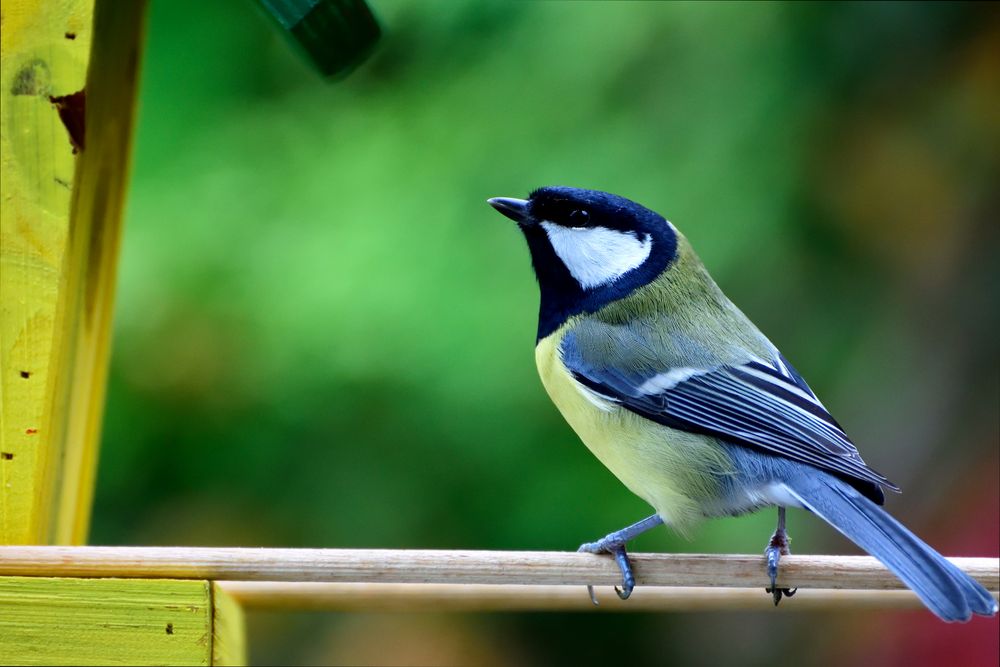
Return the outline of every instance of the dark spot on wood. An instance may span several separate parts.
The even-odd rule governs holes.
[[[76,33],[74,32],[66,32],[65,34],[65,38],[69,40],[75,40],[76,38]]]
[[[25,430],[25,434],[30,435],[37,434],[39,429],[35,428],[29,428]]]
[[[56,108],[60,118],[68,132],[74,154],[85,148],[85,110],[86,98],[85,89],[78,92],[63,96],[49,96],[49,100]]]
[[[0,459],[7,460],[11,460],[15,457],[13,453],[5,452],[0,452]]]
[[[51,76],[49,68],[46,62],[40,59],[33,59],[20,68],[15,75],[11,90],[12,95],[48,95],[50,92]]]
[[[173,624],[169,622],[166,626],[166,634],[171,635],[175,634],[174,633]]]
[[[21,371],[20,372],[20,377],[26,379],[30,377],[31,373],[28,371],[23,370]]]

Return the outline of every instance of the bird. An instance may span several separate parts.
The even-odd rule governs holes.
[[[991,593],[883,510],[886,489],[898,492],[899,488],[864,462],[857,448],[794,367],[715,283],[685,237],[663,216],[631,200],[606,192],[562,186],[536,188],[527,199],[496,197],[486,200],[496,211],[516,222],[526,241],[540,294],[535,360],[543,386],[561,414],[591,452],[633,493],[653,507],[653,515],[578,548],[583,552],[612,555],[623,577],[617,596],[627,600],[636,584],[625,544],[638,535],[663,523],[685,535],[702,520],[743,514],[767,507],[777,507],[777,527],[764,549],[768,591],[776,604],[796,591],[776,586],[781,557],[790,553],[785,508],[802,508],[820,517],[879,561],[915,592],[929,609],[944,621],[966,621],[975,615],[993,616],[999,608]]]

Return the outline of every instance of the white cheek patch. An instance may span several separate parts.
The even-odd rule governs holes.
[[[543,220],[541,224],[555,252],[582,288],[587,289],[610,283],[629,271],[641,266],[650,255],[652,247],[652,237],[647,233],[641,241],[634,233],[618,231],[602,227],[582,228],[568,228]]]

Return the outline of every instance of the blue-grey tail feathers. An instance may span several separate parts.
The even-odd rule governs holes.
[[[790,492],[808,509],[825,520],[867,552],[879,560],[917,594],[930,610],[945,621],[966,621],[974,614],[989,616],[997,613],[997,602],[986,589],[925,543],[886,512],[846,483],[826,474],[795,475],[785,483]]]

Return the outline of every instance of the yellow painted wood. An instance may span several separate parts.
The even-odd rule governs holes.
[[[53,354],[57,334],[55,320],[61,284],[76,160],[64,126],[48,96],[69,94],[84,87],[92,34],[90,29],[93,0],[46,2],[39,0],[3,0],[3,28],[0,32],[0,271],[0,542],[13,544],[45,542],[55,467],[61,450],[48,425],[52,421],[51,404],[57,372]]]
[[[210,582],[194,580],[145,580],[0,577],[0,664],[157,665],[209,665],[212,653],[212,594]]]
[[[84,541],[88,525],[106,373],[112,294],[133,116],[144,1],[96,0],[4,0],[0,50],[0,399],[0,544],[77,543]],[[67,127],[50,98],[73,94],[86,88],[85,145],[75,152]]]
[[[212,665],[242,665],[247,664],[247,653],[245,631],[245,621],[242,605],[226,590],[218,582],[212,582],[211,589],[213,608],[213,622]]]
[[[125,191],[127,184],[146,2],[142,0],[97,0],[94,16],[94,38],[86,85],[86,147],[80,151],[71,209],[68,243],[63,271],[65,282],[57,314],[57,325],[65,335],[58,362],[62,371],[54,399],[53,436],[63,443],[63,461],[57,503],[49,540],[61,544],[79,544],[86,541],[94,486],[109,355],[113,302]]]

